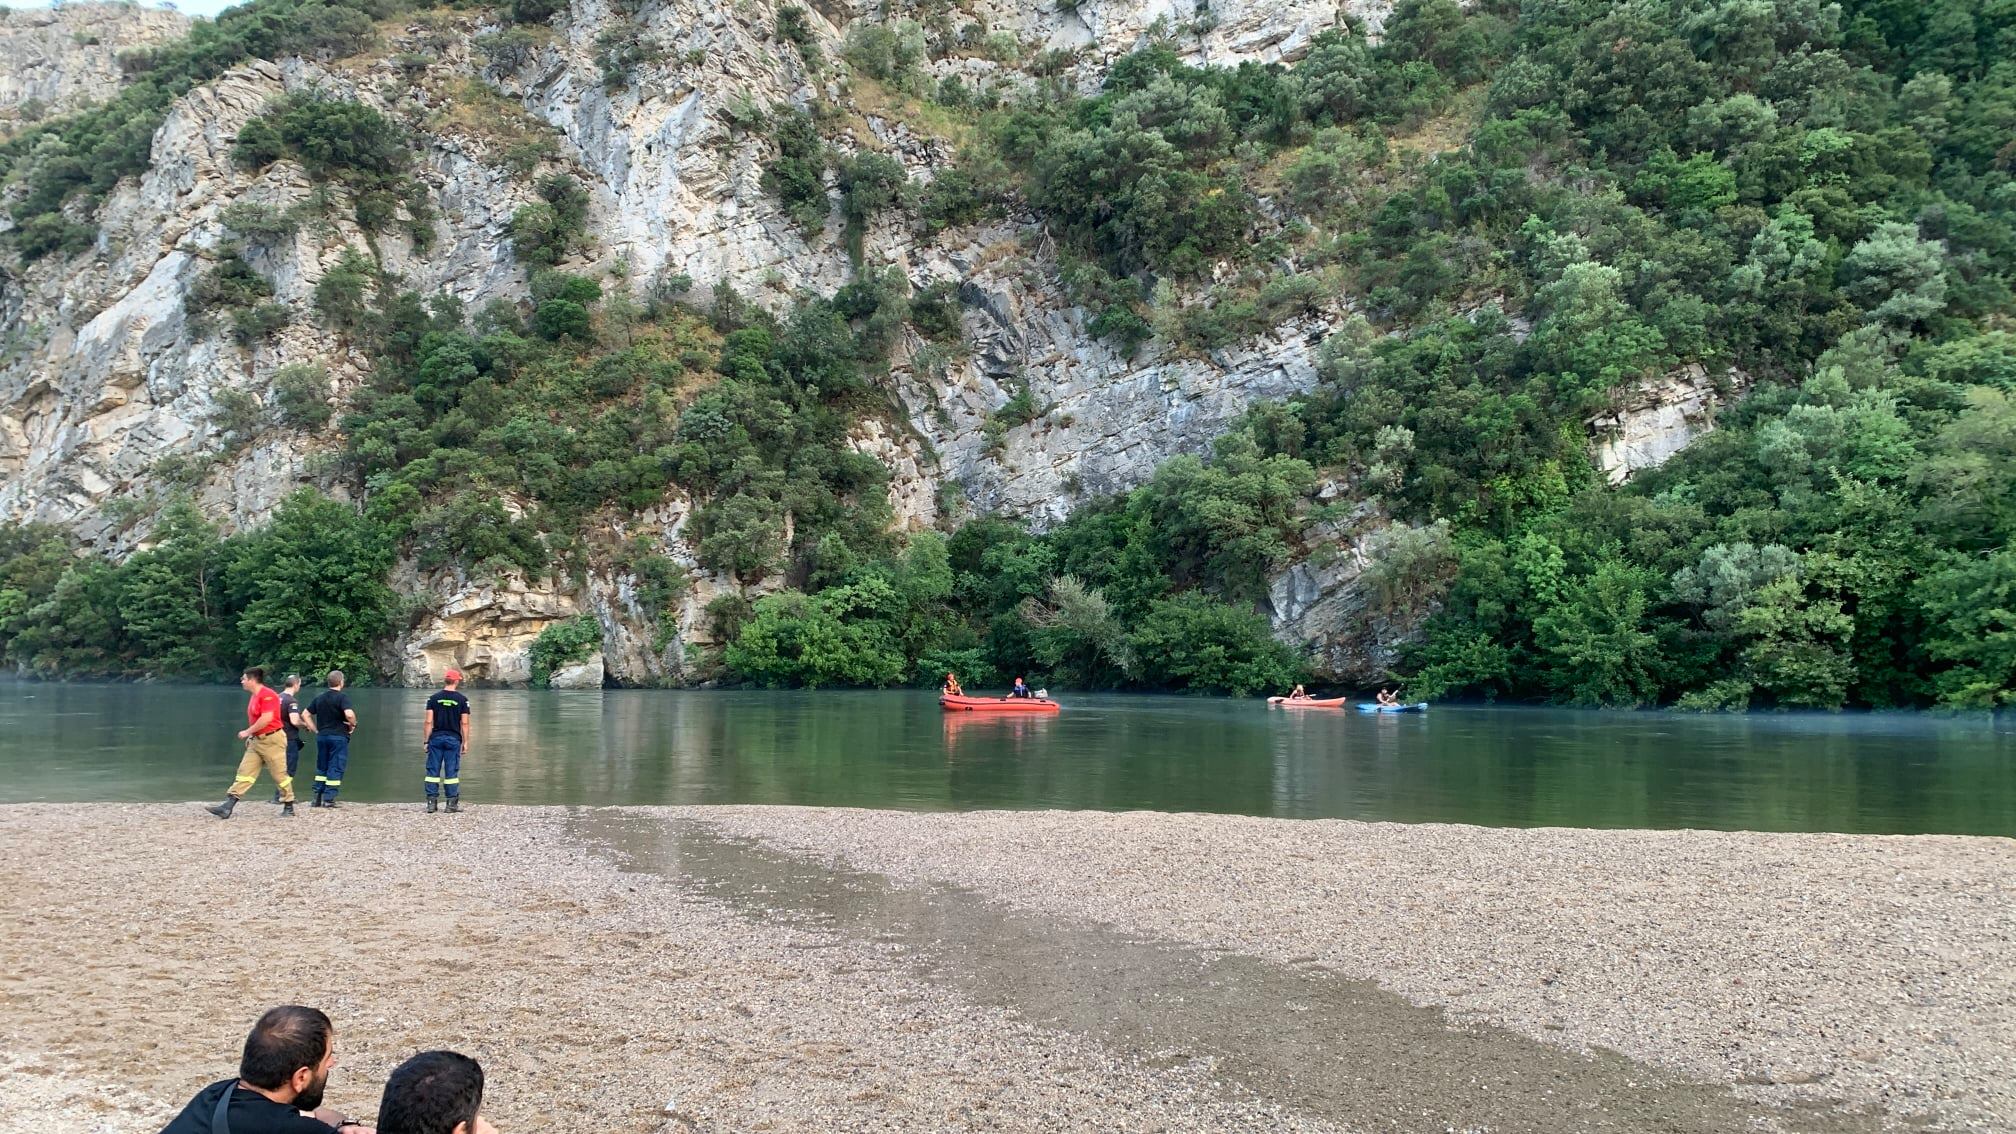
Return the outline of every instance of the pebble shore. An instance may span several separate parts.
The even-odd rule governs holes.
[[[1951,1128],[2016,1131],[2016,841],[2001,838],[1628,830],[1516,829],[1152,813],[1016,812],[925,814],[839,809],[721,807],[686,812],[721,831],[908,881],[950,882],[1002,903],[1285,962],[1309,963],[1558,1045],[1610,1048],[1644,1062],[1730,1083],[1762,1099],[1843,1099],[1907,1116],[1938,1115]]]
[[[258,803],[221,824],[193,805],[0,806],[0,1131],[153,1132],[201,1085],[230,1074],[248,1022],[267,1005],[294,1000],[324,1007],[340,1029],[331,1104],[369,1115],[388,1069],[421,1047],[454,1046],[482,1060],[493,1082],[486,1110],[502,1131],[1328,1131],[1344,1127],[1216,1083],[1209,1061],[1175,1053],[1146,1061],[922,980],[891,943],[752,918],[670,877],[629,871],[581,835],[574,809],[478,806],[459,816],[425,816],[413,805],[354,806],[284,822]],[[1837,1098],[1977,1130],[2015,1126],[2016,845],[2004,840],[1477,829],[1149,814],[1040,813],[932,815],[784,808],[621,808],[640,823],[688,823],[910,883],[953,883],[999,905],[1335,972],[1561,1045],[1598,1045],[1770,1099]]]

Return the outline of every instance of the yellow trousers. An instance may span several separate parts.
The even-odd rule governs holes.
[[[293,803],[292,777],[287,774],[285,762],[286,743],[284,730],[277,730],[264,736],[248,739],[233,783],[228,794],[234,798],[242,798],[256,781],[262,767],[270,773],[277,784],[283,803]]]

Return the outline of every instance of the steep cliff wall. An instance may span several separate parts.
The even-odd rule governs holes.
[[[29,8],[0,11],[0,120],[30,121],[104,100],[115,93],[128,76],[118,60],[120,54],[173,41],[186,33],[191,21],[179,13],[158,8],[105,4],[72,4],[57,8]]]
[[[950,161],[951,145],[857,100],[839,74],[808,75],[800,57],[774,38],[775,7],[672,1],[633,9],[581,0],[506,67],[472,47],[485,28],[473,14],[385,27],[380,51],[328,67],[296,59],[250,62],[180,99],[154,137],[152,168],[110,196],[95,249],[31,264],[5,289],[5,332],[13,348],[0,365],[0,518],[68,524],[90,544],[118,552],[145,542],[148,505],[185,486],[228,532],[258,525],[295,484],[316,482],[333,439],[270,427],[228,449],[216,413],[225,390],[266,393],[277,370],[304,361],[327,367],[340,402],[368,360],[309,313],[315,285],[346,248],[369,245],[406,286],[451,294],[474,306],[525,293],[506,230],[531,178],[506,174],[498,160],[500,115],[518,132],[549,130],[558,143],[546,167],[576,174],[592,190],[592,252],[571,271],[621,270],[632,288],[684,274],[699,295],[724,282],[763,304],[841,285],[854,271],[837,222],[810,239],[760,187],[764,150],[732,129],[737,108],[825,98],[858,119],[857,144],[894,154],[922,182]],[[1086,333],[1086,314],[1065,300],[1026,219],[923,237],[901,224],[878,225],[862,241],[868,261],[897,264],[917,284],[958,281],[969,348],[948,365],[916,366],[921,341],[899,347],[892,377],[900,415],[864,424],[855,444],[889,466],[898,523],[911,528],[937,523],[946,484],[966,509],[1058,521],[1080,500],[1134,486],[1172,453],[1203,450],[1250,401],[1310,387],[1326,320],[1306,319],[1209,357],[1177,357],[1156,344],[1127,359]],[[396,233],[367,236],[340,209],[272,244],[247,243],[245,256],[295,316],[288,327],[253,348],[192,322],[183,300],[231,235],[220,215],[237,201],[295,207],[315,191],[305,171],[285,160],[254,174],[230,162],[236,132],[278,95],[330,90],[380,108],[417,131],[421,179],[440,206],[435,239],[424,254]],[[609,677],[636,683],[681,679],[685,642],[701,635],[705,601],[726,584],[699,571],[680,533],[686,507],[674,501],[664,512],[611,520],[658,541],[698,575],[670,634],[636,609],[621,573],[592,574],[584,584],[550,580],[489,582],[410,574],[422,611],[386,660],[411,680],[449,660],[494,681],[523,680],[525,646],[547,622],[587,610],[604,622]],[[175,35],[184,22],[169,14],[78,7],[8,19],[6,98],[70,105],[107,95],[118,78],[113,52]],[[1035,3],[986,5],[974,16],[1035,51],[1069,49],[1082,86],[1151,31],[1194,18],[1168,2],[1088,4],[1071,13]],[[1290,60],[1338,8],[1223,4],[1216,23],[1184,41],[1195,61]],[[646,39],[660,49],[618,90],[605,85],[596,51],[611,33]],[[845,23],[871,14],[829,6],[811,20],[827,59],[840,52]],[[1024,382],[1042,412],[1003,432],[987,422]],[[940,59],[933,69],[1020,77],[1014,68],[982,59]],[[418,78],[394,58],[428,57]]]
[[[902,18],[870,4],[821,3],[805,19],[821,68],[778,37],[778,5],[581,0],[504,52],[485,43],[500,28],[477,11],[436,12],[384,24],[375,50],[334,63],[253,59],[180,98],[154,136],[152,166],[106,199],[94,248],[25,265],[0,290],[0,520],[53,521],[115,555],[145,544],[157,504],[185,490],[228,532],[258,526],[296,485],[351,491],[331,469],[336,434],[264,425],[228,442],[219,410],[233,391],[269,399],[275,373],[298,362],[326,368],[339,406],[371,365],[361,348],[313,315],[315,287],[348,249],[367,248],[402,287],[454,296],[473,310],[492,300],[523,301],[528,279],[511,246],[508,224],[540,173],[568,172],[589,188],[589,243],[561,266],[639,295],[679,276],[701,297],[720,283],[778,310],[805,291],[832,292],[866,265],[895,265],[915,288],[955,283],[963,349],[939,352],[912,334],[893,352],[888,413],[858,421],[851,442],[887,467],[896,525],[913,530],[988,512],[1054,525],[1084,501],[1134,487],[1172,454],[1203,451],[1254,401],[1309,390],[1342,300],[1207,354],[1153,341],[1126,355],[1088,331],[1089,314],[1064,296],[1054,249],[1035,217],[1011,217],[930,234],[906,219],[872,222],[850,250],[829,174],[829,224],[810,236],[762,186],[768,145],[739,126],[751,108],[819,102],[836,118],[836,147],[887,153],[920,185],[950,166],[958,139],[837,62],[850,22]],[[589,614],[604,627],[604,648],[588,668],[623,684],[688,681],[688,646],[707,642],[709,601],[738,586],[701,568],[686,530],[692,503],[675,495],[652,509],[594,518],[611,539],[642,538],[687,571],[692,582],[670,610],[646,610],[625,570],[597,561],[573,578],[478,577],[402,563],[397,580],[413,611],[380,660],[382,670],[416,682],[452,663],[484,681],[524,681],[529,643],[553,621]],[[1191,63],[1294,62],[1317,33],[1347,17],[1377,29],[1386,3],[1118,0],[1078,5],[980,0],[959,17],[1018,45],[1006,58],[1037,59],[1090,91],[1115,59],[1162,35]],[[437,211],[424,249],[399,231],[364,232],[345,208],[320,207],[309,173],[286,159],[251,172],[230,160],[237,133],[282,94],[333,92],[381,110],[414,133],[418,177]],[[1408,628],[1377,614],[1362,577],[1392,526],[1372,513],[1310,532],[1308,554],[1274,581],[1275,631],[1338,673],[1376,675]],[[186,26],[172,13],[75,6],[0,20],[0,114],[32,97],[52,107],[80,105],[116,91],[118,50],[161,42]],[[236,246],[293,317],[284,328],[248,347],[190,315],[185,298],[228,246]],[[1641,423],[1651,401],[1610,423],[1621,465],[1636,467],[1678,448],[1673,427]],[[1036,83],[1028,67],[967,51],[924,62],[931,78]],[[245,202],[315,214],[284,238],[235,240],[224,212]],[[648,45],[619,83],[604,68],[612,41]],[[1004,423],[998,412],[1023,393],[1034,412]],[[1705,416],[1681,406],[1681,432],[1704,428]]]

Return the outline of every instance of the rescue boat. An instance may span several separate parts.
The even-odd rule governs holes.
[[[965,695],[941,694],[939,701],[941,708],[948,712],[996,712],[1055,713],[1061,709],[1060,703],[1042,698],[980,697]]]

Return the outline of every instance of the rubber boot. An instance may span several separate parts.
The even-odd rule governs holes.
[[[318,784],[314,790],[311,805],[312,808],[320,808],[324,806],[323,798],[325,789]]]
[[[438,811],[438,801],[434,796],[428,796],[426,802],[426,813],[433,814]]]
[[[330,796],[325,799],[321,806],[326,809],[334,809],[338,808],[338,803],[334,797]]]
[[[445,808],[446,812],[451,814],[458,813],[460,809],[459,802],[459,796],[448,797]]]
[[[282,803],[281,795],[277,787],[274,791],[271,802],[275,804],[278,804]]]
[[[290,801],[283,804],[279,817],[287,818],[295,817],[295,807],[294,803]]]
[[[237,797],[227,795],[219,804],[206,808],[211,813],[222,820],[230,818],[237,802]]]

